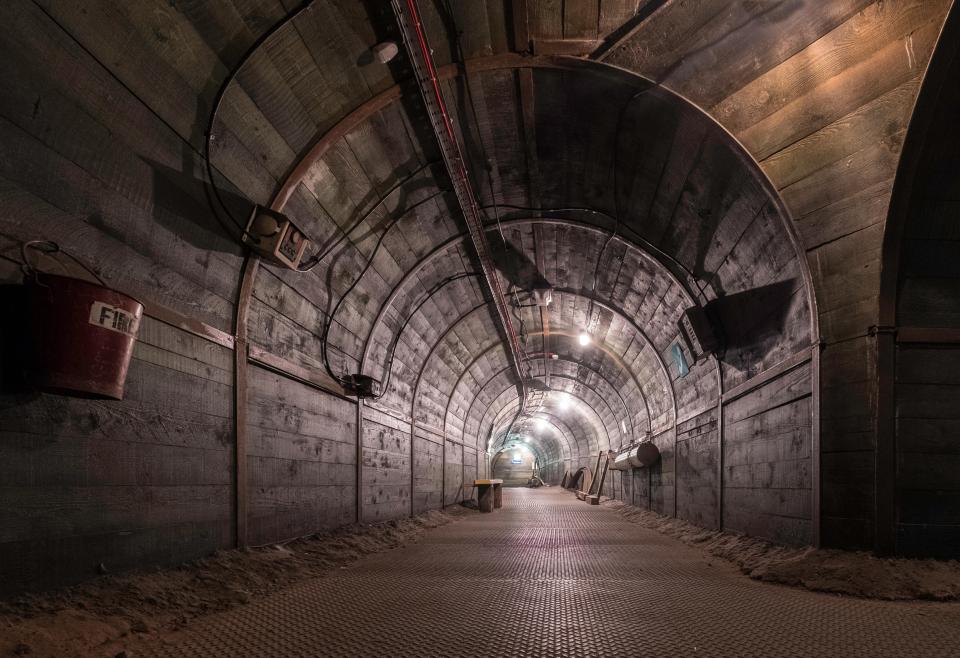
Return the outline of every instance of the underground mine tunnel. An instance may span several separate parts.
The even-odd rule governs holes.
[[[398,655],[732,655],[875,656],[956,655],[960,639],[960,13],[951,0],[7,0],[1,4],[0,205],[0,655],[185,656]]]

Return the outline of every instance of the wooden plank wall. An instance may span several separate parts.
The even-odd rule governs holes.
[[[929,131],[922,145],[920,163],[914,175],[908,213],[899,250],[899,276],[896,316],[900,343],[896,352],[896,439],[895,539],[897,552],[906,555],[933,555],[955,559],[960,542],[960,380],[960,343],[936,343],[956,336],[960,325],[960,234],[956,220],[960,206],[960,126],[956,120],[960,104],[960,58],[942,60],[947,70],[943,86],[929,89],[936,94]],[[904,343],[910,327],[933,335],[928,343]]]
[[[211,99],[226,72],[261,31],[287,14],[281,3],[261,2],[259,7],[203,3],[186,6],[92,0],[82,6],[48,2],[5,2],[0,11],[8,28],[0,42],[0,80],[7,91],[0,101],[0,282],[17,282],[17,245],[27,239],[52,239],[95,268],[108,284],[231,336],[243,253],[212,216],[204,194],[203,131]],[[234,356],[228,348],[148,317],[143,322],[122,403],[0,395],[0,452],[4,457],[0,496],[5,532],[0,538],[0,593],[63,584],[94,575],[100,562],[112,571],[134,566],[178,563],[235,544]],[[318,10],[302,18],[317,37],[301,40],[296,29],[280,34],[249,62],[223,101],[213,147],[218,184],[260,203],[267,203],[298,152],[358,104],[384,87],[388,69],[355,66],[370,28],[349,3],[318,3]],[[275,542],[347,522],[356,518],[356,405],[295,380],[249,366],[247,463],[250,544]],[[320,373],[319,333],[330,293],[316,277],[299,277],[265,267],[257,278],[249,328],[253,346]],[[298,223],[321,236],[334,228],[314,196],[301,187],[287,206]],[[369,483],[385,486],[375,426],[370,426],[364,456]],[[332,356],[344,359],[336,347],[355,346],[356,340],[343,326]],[[355,162],[335,159],[333,175],[354,175]],[[376,125],[402,135],[390,125],[392,114]],[[341,292],[347,283],[340,277],[331,289]],[[341,73],[320,75],[318,64]],[[374,519],[386,515],[382,507],[369,512]],[[366,311],[347,308],[354,318]]]
[[[732,530],[786,544],[801,545],[815,541],[813,507],[811,447],[812,436],[811,391],[811,364],[807,361],[777,375],[723,405],[722,442],[717,408],[713,407],[678,424],[676,429],[654,436],[652,440],[661,450],[661,459],[649,469],[635,469],[611,490],[611,494],[631,504],[650,509],[664,515],[674,515],[704,528]],[[677,487],[674,509],[674,482]]]
[[[416,437],[414,443],[414,491],[413,512],[417,514],[433,509],[439,509],[442,505],[442,482],[443,438],[430,436],[422,438]],[[451,450],[458,446],[454,443],[447,440],[447,450]]]
[[[175,564],[233,544],[233,451],[232,358],[229,351],[146,317],[136,345],[122,402],[83,400],[43,394],[36,397],[0,396],[0,566],[0,595],[79,581],[97,574],[100,563],[112,572],[147,564]]]
[[[874,344],[867,330],[877,323],[881,240],[900,151],[919,85],[951,0],[847,0],[825,3],[784,2],[771,13],[765,3],[706,2],[694,4],[668,0],[602,56],[607,61],[644,74],[683,94],[730,130],[767,172],[789,208],[810,263],[816,291],[821,335],[826,344],[821,365],[820,431],[823,541],[834,546],[871,548],[874,534],[873,503],[868,501],[874,482],[876,403],[871,391],[875,384]]]
[[[653,479],[653,473],[656,467],[644,469],[636,469],[630,472],[625,478],[623,500],[630,504],[648,509],[652,509],[652,490],[651,483]]]
[[[651,439],[660,451],[660,459],[650,468],[649,485],[649,509],[666,516],[675,516],[677,511],[675,490],[676,474],[676,430],[672,427],[670,430],[654,435]],[[643,477],[643,473],[637,473],[636,477]]]
[[[806,363],[773,379],[756,389],[723,406],[722,527],[780,543],[800,545],[815,541],[812,489],[811,440],[811,379],[810,364]]]
[[[470,491],[463,488],[466,483],[464,476],[464,453],[459,443],[447,440],[444,467],[443,493],[444,499],[444,504],[449,505],[457,503],[465,497],[473,497]]]
[[[411,511],[411,438],[409,421],[398,419],[369,405],[364,405],[362,428],[362,504],[361,517],[364,522],[373,522],[398,518],[409,515]]]
[[[334,527],[355,521],[356,471],[356,404],[327,394],[285,377],[250,365],[249,370],[247,467],[248,473],[248,542],[252,545],[260,545],[306,535],[321,529]]]
[[[480,477],[479,456],[476,450],[468,446],[464,446],[463,453],[463,478],[464,484],[468,486],[472,484],[474,480]],[[468,494],[466,497],[470,497]]]
[[[146,564],[175,564],[233,544],[233,359],[230,350],[153,319],[145,317],[129,371],[126,399],[117,403],[48,396],[0,395],[0,526],[0,594],[79,581],[97,574],[100,563],[111,572]],[[240,247],[222,238],[207,210],[200,183],[202,164],[188,126],[150,107],[36,3],[11,2],[0,7],[7,29],[0,43],[4,95],[0,102],[0,204],[4,212],[0,240],[0,281],[19,282],[17,242],[30,239],[52,239],[89,264],[95,264],[106,283],[229,332],[241,261]],[[137,59],[128,51],[115,61]]]
[[[713,407],[700,415],[678,424],[676,430],[676,468],[677,496],[677,516],[698,526],[714,529],[720,526],[719,508],[720,485],[718,478],[719,446],[718,435],[717,408]]]
[[[955,558],[960,539],[960,397],[960,346],[900,345],[897,352],[896,410],[897,451],[896,530],[897,551],[901,554]]]

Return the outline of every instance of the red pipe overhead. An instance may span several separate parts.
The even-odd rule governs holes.
[[[439,83],[431,53],[423,28],[416,0],[405,0],[406,12],[398,0],[393,0],[393,8],[410,56],[426,106],[474,246],[477,252],[485,279],[491,292],[500,322],[507,336],[515,372],[521,391],[521,412],[525,398],[521,365],[526,359],[511,318],[508,305],[498,276],[490,254],[490,248],[483,229],[483,219],[476,196],[472,188],[462,152],[451,122]]]

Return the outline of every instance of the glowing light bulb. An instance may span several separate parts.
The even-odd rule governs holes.
[[[546,430],[548,427],[548,422],[544,419],[540,418],[537,422],[537,426],[539,430]]]
[[[558,397],[557,403],[558,407],[561,411],[565,411],[569,406],[569,400],[566,395],[562,395]]]
[[[578,341],[581,346],[586,346],[590,344],[591,340],[591,336],[585,331],[581,331],[578,337]]]

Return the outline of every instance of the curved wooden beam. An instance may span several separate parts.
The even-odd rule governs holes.
[[[404,286],[412,280],[433,260],[440,257],[448,250],[460,244],[464,244],[465,233],[449,239],[435,248],[415,264],[394,287],[388,297],[381,306],[367,336],[361,363],[368,363],[374,330],[383,320],[389,308],[401,293]],[[656,260],[638,246],[620,236],[614,236],[613,232],[579,220],[548,218],[519,218],[501,222],[503,227],[524,226],[540,223],[573,227],[607,237],[611,236],[633,250],[655,268],[666,273],[673,282],[683,290],[679,281]],[[629,324],[656,356],[658,367],[664,377],[669,394],[675,399],[675,393],[668,369],[659,352],[642,328],[634,322],[628,313],[614,304],[612,300],[606,300],[573,289],[557,287],[557,291],[592,301],[599,306],[617,315]],[[694,300],[688,296],[687,301],[692,304]]]
[[[492,375],[480,388],[478,394],[474,396],[465,418],[468,419],[472,413],[473,404],[479,399],[480,395],[487,387],[495,382],[499,376],[503,374],[507,368],[502,368]],[[483,423],[483,419],[486,415],[486,411],[483,416],[479,419],[478,431],[476,437],[476,447],[478,451],[480,444],[482,434],[481,430]],[[491,403],[488,407],[493,405],[499,398],[509,391],[510,386],[506,386],[495,395]],[[465,440],[465,430],[462,438]],[[582,401],[586,404],[586,401]]]
[[[641,391],[642,398],[646,405],[646,398],[642,393],[642,388],[637,378],[622,359],[610,349],[600,342],[594,341],[590,346],[598,349],[606,355],[624,371],[630,377],[637,389]],[[572,339],[576,339],[577,335],[567,331],[561,330],[551,330],[551,335],[558,336],[563,336]],[[527,335],[534,336],[543,335],[543,331],[531,332]],[[649,405],[646,409],[648,424],[651,422],[650,418]],[[604,378],[603,379],[609,384],[609,381]]]
[[[584,406],[590,409],[598,422],[598,425],[591,425],[596,436],[596,447],[599,451],[599,444],[600,432],[596,431],[599,427],[607,438],[608,446],[610,442],[610,434],[605,423],[596,411],[591,403],[574,393],[566,392],[567,394],[577,398],[582,402]],[[491,434],[495,431],[492,429],[497,426],[497,420],[501,415],[512,403],[509,403],[496,411],[491,422]],[[486,417],[493,405],[492,403],[484,412],[480,419],[479,429],[482,430]],[[602,398],[598,392],[589,385],[582,384],[601,400]],[[502,396],[510,388],[506,387],[496,396],[495,400]],[[481,432],[478,431],[478,437]]]
[[[627,404],[615,385],[600,372],[579,362],[564,358],[559,360],[572,364],[593,374],[619,397],[627,418],[631,420],[632,426],[632,417]],[[486,385],[492,381],[504,371],[502,369],[489,377],[473,397],[465,415],[461,436],[461,441],[466,441],[466,425],[472,412],[473,406],[480,394],[486,387]],[[573,381],[590,389],[608,408],[612,417],[616,419],[616,415],[602,393],[590,384],[567,375],[557,374],[556,376],[562,379]],[[651,421],[647,407],[647,427],[651,430]],[[638,391],[646,404],[646,400],[642,389],[638,387]],[[617,430],[618,435],[622,437],[624,432],[618,425]],[[479,431],[476,440],[479,447],[480,436]],[[609,435],[609,430],[604,422],[605,432]],[[583,404],[591,404],[581,398]],[[634,383],[638,384],[634,378]],[[580,397],[574,394],[574,397]]]

